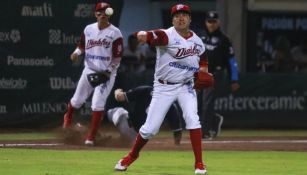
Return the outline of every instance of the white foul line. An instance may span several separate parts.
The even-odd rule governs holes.
[[[236,143],[240,144],[252,143],[260,144],[271,143],[291,143],[307,143],[307,140],[229,140],[225,141],[221,140],[203,140],[202,143],[207,144],[232,144]],[[165,142],[162,141],[154,141],[150,143],[160,144]],[[192,142],[188,141],[181,141],[181,144],[189,144]]]
[[[220,140],[210,141],[204,140],[206,141],[202,141],[202,143],[207,144],[230,144],[239,143],[237,144],[244,143],[242,144],[251,143],[261,144],[270,143],[285,143],[283,144],[290,143],[307,143],[307,140],[232,140],[224,141]],[[64,145],[64,143],[0,143],[0,148],[11,147],[44,147],[59,146]],[[190,144],[190,141],[181,141],[181,144]],[[160,144],[165,142],[159,141],[154,141],[151,143]]]
[[[7,143],[3,144],[0,144],[0,147],[23,147],[32,146],[37,147],[44,146],[48,147],[49,146],[59,146],[64,144],[61,143]]]
[[[202,143],[213,143],[224,144],[241,143],[261,143],[259,144],[266,143],[307,143],[307,140],[248,140],[250,141],[246,140],[239,140],[235,141],[237,140],[230,141],[232,140],[226,141],[208,141],[204,140],[206,141],[202,141]]]

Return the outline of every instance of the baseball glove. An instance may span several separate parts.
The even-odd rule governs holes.
[[[214,79],[212,74],[211,73],[203,72],[200,71],[194,74],[195,78],[194,85],[194,89],[201,90],[201,89],[213,87],[214,83]]]
[[[108,71],[103,71],[105,72],[93,73],[89,74],[88,73],[87,78],[92,87],[95,87],[103,83],[106,83],[110,78],[110,74],[112,74]]]

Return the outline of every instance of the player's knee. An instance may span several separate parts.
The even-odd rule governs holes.
[[[78,101],[77,101],[73,99],[70,101],[72,107],[76,109],[82,108],[80,107],[84,104],[79,102],[78,104]]]
[[[142,137],[142,138],[146,139],[150,139],[155,136],[158,132],[158,130],[156,129],[147,129],[143,126],[142,126],[139,131],[139,132]]]
[[[104,107],[102,106],[96,106],[92,105],[91,107],[92,111],[104,111]]]
[[[140,129],[140,132],[139,132],[142,137],[142,138],[147,139],[152,139],[150,138],[154,137],[155,134],[151,133],[142,132]]]
[[[199,117],[197,116],[195,116],[186,120],[185,121],[186,125],[186,129],[194,129],[201,128],[201,123],[200,125]]]
[[[125,121],[129,118],[128,113],[128,111],[121,107],[118,107],[108,110],[107,114],[109,121],[112,121],[116,127],[118,124],[119,123]]]

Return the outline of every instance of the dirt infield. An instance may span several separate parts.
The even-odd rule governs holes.
[[[98,150],[103,149],[112,150],[116,149],[120,150],[125,149],[129,149],[132,143],[131,143],[120,136],[116,130],[111,128],[102,129],[99,135],[98,134],[96,145],[93,147],[84,146],[83,144],[85,136],[85,129],[79,130],[78,131],[74,130],[69,132],[64,132],[60,130],[54,130],[58,135],[56,139],[44,140],[20,140],[0,141],[0,148],[34,148],[74,150]],[[203,150],[213,150],[252,151],[307,151],[307,137],[219,137],[214,140],[203,140]],[[172,136],[158,136],[150,140],[144,149],[147,150],[191,150],[191,146],[188,134],[186,131],[180,145],[175,145]]]

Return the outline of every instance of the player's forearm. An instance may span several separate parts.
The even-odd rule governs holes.
[[[124,38],[120,37],[115,40],[114,41],[112,45],[112,56],[113,56],[111,61],[108,67],[106,68],[111,72],[116,71],[120,64],[121,59],[123,52],[123,39]]]
[[[152,46],[152,47],[157,46],[166,46],[168,43],[168,37],[166,33],[164,31],[160,30],[153,30],[149,31],[140,31],[133,34],[138,38],[138,41],[142,43],[146,43]]]
[[[86,34],[82,33],[80,39],[80,40],[77,45],[77,49],[78,48],[83,51],[81,52],[84,53],[85,49],[85,35]]]
[[[72,54],[71,53],[70,59],[73,61],[75,61],[79,58],[77,57],[84,53],[84,50],[79,48],[78,46]]]
[[[199,71],[206,72],[208,72],[208,63],[206,53],[204,53],[200,56],[199,67]]]
[[[168,37],[166,33],[164,31],[160,30],[154,30],[152,31],[148,31],[147,34],[147,43],[148,43],[152,46],[166,46],[168,43]]]
[[[121,59],[121,57],[116,57],[118,58],[112,58],[112,59],[108,67],[106,68],[111,72],[112,72],[116,70],[117,70],[118,66],[119,67]]]

